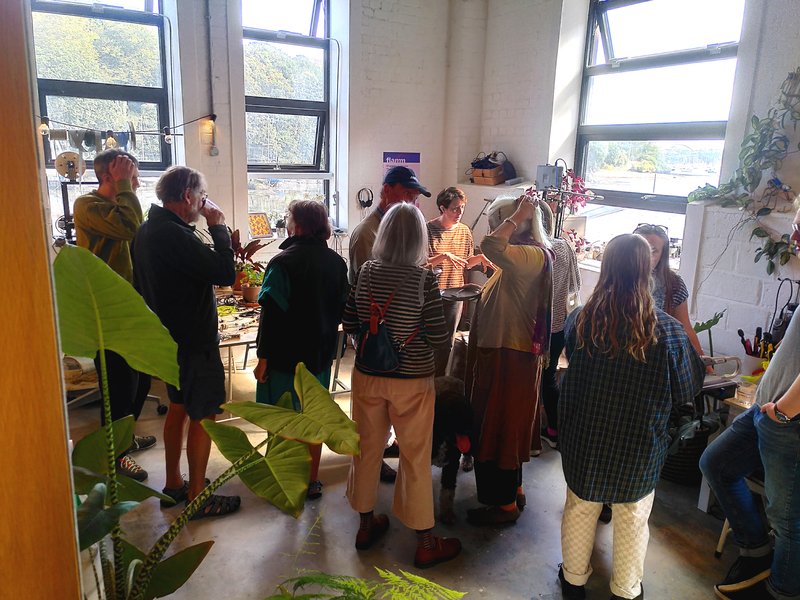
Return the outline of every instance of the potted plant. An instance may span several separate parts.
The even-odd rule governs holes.
[[[258,239],[252,240],[244,246],[241,243],[239,230],[232,231],[231,238],[232,247],[234,254],[235,266],[237,274],[233,289],[238,291],[242,289],[242,282],[245,277],[245,267],[249,266],[258,272],[262,272],[264,268],[263,264],[252,259],[256,252],[267,245]]]
[[[797,148],[800,147],[800,66],[794,71],[789,73],[781,88],[777,104],[768,110],[766,117],[751,116],[749,131],[741,143],[739,155],[739,167],[729,181],[716,186],[708,184],[688,194],[688,201],[711,201],[724,207],[737,206],[744,212],[733,230],[738,230],[749,224],[755,225],[749,239],[758,238],[761,244],[755,251],[754,263],[766,258],[766,273],[771,276],[778,266],[786,265],[798,251],[787,234],[782,235],[763,223],[762,218],[774,213],[784,213],[792,210],[792,203],[800,186]]]
[[[258,270],[251,264],[246,264],[243,271],[244,275],[241,281],[242,298],[248,303],[257,303],[259,294],[263,280],[264,274],[263,270]]]

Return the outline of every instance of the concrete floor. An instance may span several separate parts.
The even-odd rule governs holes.
[[[477,528],[465,523],[466,510],[477,505],[473,473],[460,473],[455,505],[460,521],[454,526],[436,525],[436,534],[461,537],[464,549],[457,559],[421,572],[413,567],[415,535],[391,516],[392,485],[381,484],[377,511],[390,513],[391,528],[387,536],[370,551],[356,552],[353,542],[359,520],[344,498],[349,459],[324,449],[321,470],[324,492],[321,500],[307,503],[304,513],[296,520],[254,496],[237,478],[226,484],[220,492],[243,496],[239,513],[223,518],[190,522],[173,545],[171,551],[206,540],[216,542],[201,566],[173,598],[182,599],[229,598],[239,600],[259,600],[273,593],[278,583],[307,569],[365,577],[375,577],[374,567],[417,573],[447,587],[468,593],[467,598],[504,599],[561,599],[557,573],[560,556],[560,525],[565,489],[559,453],[546,446],[542,454],[524,467],[524,481],[529,504],[516,525],[505,529]],[[653,600],[685,600],[714,598],[713,585],[721,580],[737,553],[730,540],[720,561],[712,555],[723,522],[696,509],[698,488],[663,482],[658,487],[650,524],[651,535],[645,570],[646,598]],[[146,551],[181,510],[160,508],[157,499],[149,499],[122,519],[127,538]],[[164,486],[162,429],[163,417],[156,415],[155,405],[148,401],[137,426],[137,433],[157,435],[158,446],[134,456],[149,473],[148,485],[159,490]],[[599,524],[593,562],[594,573],[587,586],[589,600],[609,598],[612,525]],[[97,404],[69,410],[72,439],[79,439],[97,426],[100,417]],[[235,400],[253,400],[255,391],[251,360],[247,371],[238,371],[233,377]],[[212,478],[230,465],[213,447],[208,476]],[[261,439],[263,432],[243,420],[232,421],[249,435],[252,441]],[[349,381],[352,353],[343,360],[344,380]],[[349,394],[336,396],[343,409],[349,411]],[[83,581],[89,597],[94,586],[90,573]],[[435,493],[438,497],[439,469],[432,468]],[[155,382],[153,391],[166,400],[163,384]]]

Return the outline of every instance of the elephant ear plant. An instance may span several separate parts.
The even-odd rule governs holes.
[[[132,443],[133,417],[111,422],[104,350],[111,350],[121,355],[134,368],[178,387],[177,345],[131,285],[86,249],[68,246],[62,248],[53,264],[62,350],[68,354],[92,358],[100,352],[100,380],[104,401],[105,426],[76,443],[72,458],[76,494],[87,496],[78,510],[80,548],[91,551],[96,546],[100,556],[101,576],[95,571],[98,595],[109,600],[146,600],[171,594],[189,578],[211,548],[213,541],[201,542],[163,559],[168,547],[193,514],[214,490],[237,474],[257,494],[295,517],[302,511],[309,470],[309,453],[304,443],[325,443],[338,453],[358,454],[359,440],[353,424],[301,363],[296,369],[295,386],[304,409],[301,413],[277,407],[245,407],[249,418],[269,433],[265,440],[253,447],[242,431],[206,420],[203,424],[223,453],[233,464],[190,503],[146,554],[126,540],[118,519],[150,496],[172,502],[169,497],[116,473],[115,457]],[[106,554],[109,535],[114,553],[110,560]],[[265,455],[259,452],[266,445]]]

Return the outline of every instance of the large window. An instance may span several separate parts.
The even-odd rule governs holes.
[[[603,203],[623,207],[679,213],[685,212],[686,194],[707,183],[718,185],[725,132],[732,94],[737,52],[745,0],[592,0],[583,81],[576,163],[589,188],[605,197]]]
[[[330,117],[329,67],[330,53],[328,34],[327,2],[323,0],[297,0],[290,3],[280,0],[242,0],[246,122],[246,143],[249,180],[249,211],[254,212],[267,212],[273,219],[282,217],[287,203],[295,199],[316,199],[328,202]]]
[[[137,194],[144,208],[157,201],[154,189],[157,178],[145,171],[161,171],[171,164],[171,152],[161,133],[169,121],[166,50],[163,18],[158,0],[110,0],[114,6],[87,0],[55,2],[32,0],[33,37],[39,101],[39,116],[48,118],[50,131],[44,142],[53,237],[72,239],[71,222],[72,205],[76,197],[96,187],[92,161],[95,154],[109,147],[108,137],[113,137],[111,144],[126,150],[138,158],[140,167],[140,188]],[[61,152],[77,152],[86,163],[85,182],[64,183],[54,169],[54,160]]]
[[[115,7],[86,2],[51,2],[32,0],[33,31],[40,115],[48,118],[53,132],[45,144],[45,156],[48,166],[52,166],[54,157],[63,151],[79,152],[89,164],[95,153],[108,147],[107,139],[113,137],[113,143],[128,150],[140,160],[140,169],[163,169],[171,163],[169,148],[159,134],[168,123],[168,98],[163,19],[154,0],[115,0]]]

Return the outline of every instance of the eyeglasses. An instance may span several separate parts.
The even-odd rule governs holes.
[[[668,229],[666,226],[654,224],[644,223],[639,223],[635,229],[633,233],[640,234],[645,234],[661,232],[669,239]]]
[[[459,214],[463,213],[465,209],[465,205],[455,205],[457,206],[453,206],[446,209],[447,210],[454,213]]]
[[[201,207],[201,210],[205,206],[208,199],[208,195],[207,192],[202,192],[201,201],[200,209]]]

